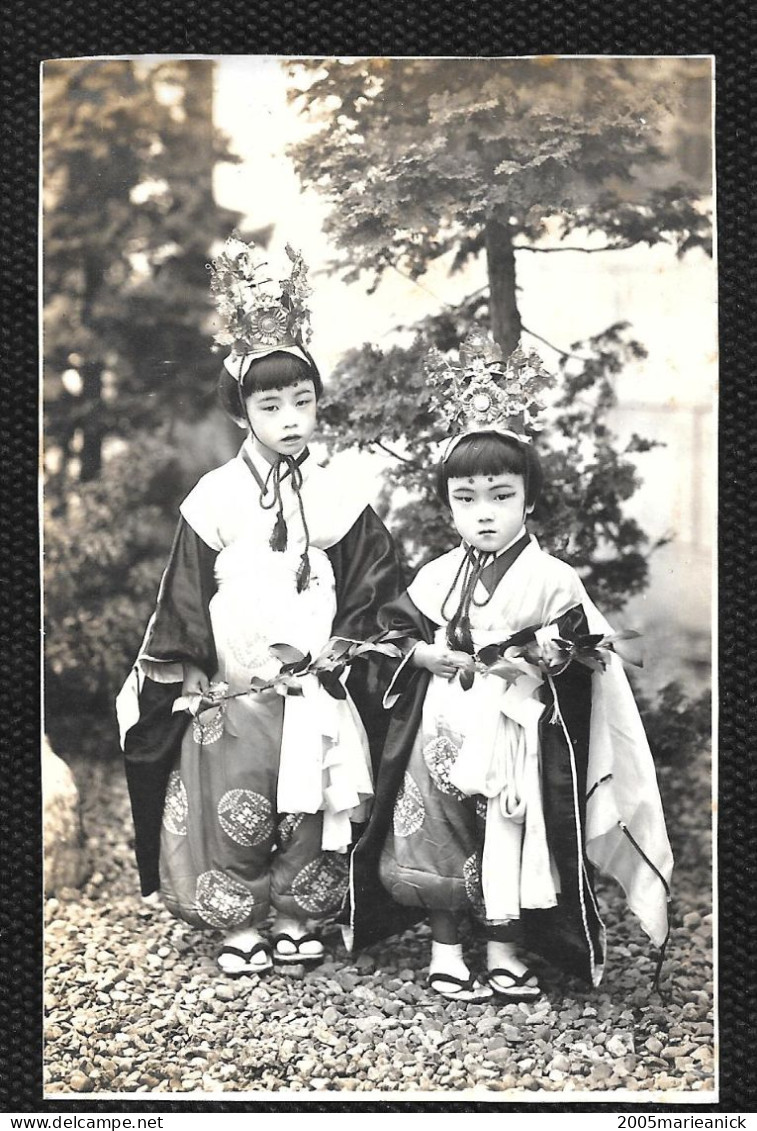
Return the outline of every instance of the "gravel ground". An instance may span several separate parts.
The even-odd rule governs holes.
[[[663,977],[664,1001],[650,991],[656,956],[614,885],[600,886],[599,895],[608,931],[608,964],[602,985],[594,990],[537,962],[545,995],[537,1004],[463,1006],[432,995],[424,986],[430,939],[425,925],[355,956],[346,954],[336,931],[328,935],[329,960],[315,970],[292,967],[288,973],[228,980],[218,974],[213,957],[219,936],[196,931],[140,899],[131,845],[131,820],[122,770],[117,762],[73,766],[81,791],[88,842],[97,868],[82,891],[65,891],[46,901],[45,1092],[88,1096],[143,1093],[215,1096],[233,1092],[308,1093],[439,1093],[439,1098],[536,1099],[539,1092],[639,1094],[665,1093],[667,1102],[714,1089],[709,761],[703,756],[682,768],[663,768],[660,777],[676,860],[672,931]],[[481,964],[481,947],[472,943],[466,952]]]

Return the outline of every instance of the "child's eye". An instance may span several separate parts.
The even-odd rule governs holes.
[[[511,493],[499,493],[494,497],[498,501],[502,501],[507,500],[515,496]]]

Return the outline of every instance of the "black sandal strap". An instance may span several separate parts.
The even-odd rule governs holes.
[[[280,932],[274,936],[273,941],[274,946],[283,941],[291,943],[299,951],[301,944],[309,942],[321,942],[318,936],[311,932],[308,932],[296,938],[285,932]]]
[[[224,945],[219,953],[219,957],[222,955],[232,955],[241,958],[248,964],[253,956],[262,952],[270,958],[270,949],[267,943],[260,941],[253,946],[249,951],[245,951],[232,945]]]
[[[530,978],[535,976],[534,972],[530,969],[526,969],[522,975],[517,975],[511,970],[504,968],[494,968],[486,972],[487,979],[503,977],[510,979],[513,983],[512,987],[506,987],[506,989],[524,987]]]
[[[432,988],[436,988],[439,982],[451,983],[457,986],[462,990],[472,991],[475,987],[475,979],[471,973],[466,980],[457,976],[440,972],[436,972],[428,976],[428,985]]]

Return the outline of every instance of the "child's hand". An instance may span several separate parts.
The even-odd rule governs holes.
[[[198,667],[194,665],[184,663],[184,677],[182,685],[182,696],[195,695],[201,695],[208,690],[210,682],[208,676]]]
[[[425,668],[435,675],[452,680],[460,669],[467,667],[471,661],[471,656],[464,652],[454,650],[435,644],[419,643],[413,653],[413,661],[416,666]]]

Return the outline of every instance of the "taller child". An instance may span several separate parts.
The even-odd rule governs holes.
[[[258,250],[233,236],[212,265],[212,287],[223,325],[215,340],[231,348],[219,380],[220,402],[248,434],[237,457],[203,476],[184,501],[174,544],[140,653],[118,701],[143,895],[158,890],[171,912],[198,927],[224,932],[217,963],[226,974],[263,973],[273,963],[316,963],[323,955],[323,943],[310,928],[339,909],[347,893],[347,863],[353,823],[365,820],[373,791],[367,732],[351,695],[336,700],[310,674],[299,681],[302,695],[284,698],[274,690],[248,691],[252,679],[271,681],[282,665],[269,646],[283,643],[315,656],[334,634],[360,640],[377,632],[377,609],[401,588],[393,540],[371,507],[333,470],[319,466],[308,451],[323,383],[303,338],[308,324],[306,268],[301,257],[287,247],[289,275],[278,277]],[[372,698],[356,669],[347,685],[371,729]],[[273,917],[271,944],[260,932]]]

